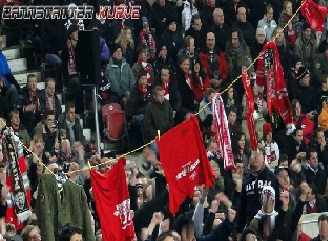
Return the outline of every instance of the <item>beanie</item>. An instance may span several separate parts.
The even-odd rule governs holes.
[[[263,139],[265,139],[268,133],[271,132],[272,134],[272,128],[270,123],[265,123],[263,126]]]

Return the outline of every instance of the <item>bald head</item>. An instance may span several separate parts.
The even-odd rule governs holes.
[[[224,14],[222,9],[220,8],[215,8],[214,12],[213,13],[213,17],[215,24],[220,25],[224,24]]]
[[[213,50],[215,45],[215,36],[213,32],[209,32],[207,33],[206,42],[207,47],[209,50]]]

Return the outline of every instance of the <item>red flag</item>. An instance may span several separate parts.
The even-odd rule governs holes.
[[[213,185],[214,178],[214,174],[207,157],[202,138],[198,121],[196,117],[193,114],[190,118],[166,133],[157,140],[159,147],[160,158],[162,166],[164,170],[165,176],[169,186],[169,210],[173,215],[179,211],[179,205],[184,201],[186,197],[193,197],[195,187],[205,184],[205,186],[209,187]]]
[[[291,105],[289,100],[285,82],[283,69],[279,57],[279,53],[275,42],[270,40],[263,48],[261,53],[265,53],[267,49],[272,49],[273,55],[273,67],[266,72],[267,78],[265,83],[265,64],[264,54],[258,59],[257,75],[256,80],[256,86],[261,90],[263,90],[266,83],[267,92],[268,110],[270,115],[273,113],[279,113],[283,119],[285,125],[292,123],[292,114]]]
[[[301,10],[301,14],[305,17],[311,28],[316,30],[319,31],[324,31],[325,29],[324,25],[327,13],[327,7],[320,5],[317,3],[313,2],[313,0],[304,0],[302,1]]]
[[[250,80],[245,67],[243,69],[242,76],[242,80],[245,88],[246,94],[246,116],[247,124],[249,132],[251,149],[253,150],[257,150],[258,144],[257,138],[255,130],[254,120],[253,116],[254,110],[254,98],[250,85]]]
[[[104,174],[101,174],[92,169],[90,172],[91,176],[92,191],[96,201],[96,206],[100,221],[102,233],[104,241],[131,241],[134,237],[134,229],[130,209],[130,200],[126,180],[126,176],[124,168],[126,163],[126,160],[123,156],[113,168]]]

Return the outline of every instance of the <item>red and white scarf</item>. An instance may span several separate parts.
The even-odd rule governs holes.
[[[11,223],[15,225],[18,230],[23,228],[23,222],[29,218],[33,214],[30,210],[30,198],[29,180],[27,176],[27,171],[25,163],[25,159],[23,153],[23,147],[19,142],[19,138],[13,134],[12,130],[8,129],[4,131],[2,142],[3,151],[4,155],[4,159],[7,164],[8,171],[6,173],[6,185],[8,189],[7,202],[6,223]]]
[[[47,95],[45,96],[46,102],[46,107],[45,105],[46,110],[53,110],[55,113],[56,109],[56,103],[54,95],[53,97],[49,97]],[[50,98],[52,98],[53,102],[52,100],[52,107],[49,101]]]
[[[70,40],[67,43],[69,56],[68,61],[68,74],[71,75],[77,74],[76,63],[76,61],[75,48]]]
[[[185,78],[186,82],[190,89],[192,89],[191,84],[190,77],[189,79],[189,74],[185,73]]]
[[[285,82],[283,69],[280,62],[278,49],[274,41],[270,41],[263,47],[262,54],[268,49],[272,49],[273,53],[274,63],[272,68],[267,71],[267,79],[265,80],[264,72],[265,70],[264,62],[265,64],[264,53],[258,60],[256,85],[259,89],[263,91],[266,84],[267,90],[267,98],[268,110],[270,117],[274,113],[279,113],[283,119],[285,125],[292,123],[292,114],[291,105],[289,100]]]
[[[288,36],[287,40],[288,38],[288,44],[289,42],[292,46],[296,41],[296,37],[297,38],[295,31],[293,28],[293,26],[292,21],[288,24],[287,31]],[[290,19],[290,17],[289,16],[285,16],[285,18],[286,24]]]
[[[249,132],[251,149],[256,152],[258,145],[257,136],[256,136],[254,120],[253,116],[254,110],[254,97],[251,89],[249,76],[248,76],[247,72],[246,67],[243,67],[242,78],[243,84],[245,88],[246,96],[246,117],[247,125]]]
[[[144,63],[142,58],[138,58],[138,62],[144,69],[147,73],[147,85],[150,86],[152,85],[151,72],[151,70],[148,65],[150,65],[146,62],[145,61]]]
[[[143,96],[143,99],[146,99],[147,97],[148,90],[147,85],[144,87],[140,84],[139,85],[139,89]]]
[[[145,35],[145,33],[141,30],[139,35],[140,39],[140,42],[146,45],[149,49],[148,53],[148,57],[149,59],[153,59],[155,58],[156,48],[154,39],[150,30],[146,35],[148,35],[148,40],[146,40]]]
[[[231,145],[230,135],[229,131],[227,118],[225,110],[224,103],[220,94],[218,92],[215,97],[212,100],[213,119],[213,123],[215,127],[215,136],[216,142],[219,148],[220,153],[224,160],[224,169],[226,170],[230,170],[235,169],[235,165],[233,159],[233,155]]]
[[[166,83],[164,83],[162,82],[161,86],[165,92],[164,95],[164,96],[168,94],[169,94],[169,89],[170,79],[170,77]]]
[[[30,104],[34,104],[36,105],[36,109],[38,112],[40,104],[39,101],[38,92],[36,89],[35,91],[29,90],[29,98]]]

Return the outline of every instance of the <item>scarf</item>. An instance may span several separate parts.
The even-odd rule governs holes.
[[[54,112],[56,111],[55,96],[51,97],[47,97],[47,96],[45,97],[46,101],[46,107],[45,105],[46,109],[47,110],[53,110]],[[52,98],[53,101],[52,102],[53,108],[51,108],[51,106],[49,102],[49,98]]]
[[[287,28],[288,39],[287,37],[288,42],[292,45],[296,42],[296,38],[297,38],[295,31],[294,31],[292,22],[290,22]],[[286,15],[285,16],[285,22],[287,23],[289,21],[290,17]]]
[[[148,66],[148,63],[147,62],[143,62],[142,58],[138,58],[138,62],[144,69],[147,73],[147,85],[150,86],[151,86],[152,82],[151,75],[151,70]]]
[[[30,104],[35,104],[36,106],[36,111],[40,110],[39,109],[40,104],[37,90],[34,91],[30,90],[29,91],[29,98]]]
[[[251,149],[254,151],[257,150],[258,143],[256,134],[253,114],[255,110],[254,109],[254,98],[250,85],[250,80],[246,70],[246,67],[243,68],[242,76],[242,80],[245,88],[246,94],[246,116],[247,124],[249,132]]]
[[[140,83],[139,85],[139,89],[142,95],[143,95],[143,97],[144,101],[147,97],[147,89],[148,91],[147,86],[143,87]]]
[[[224,161],[224,169],[227,170],[231,170],[235,169],[235,165],[233,159],[230,136],[228,127],[228,123],[226,114],[223,99],[222,101],[222,97],[219,93],[212,99],[213,119],[213,123],[215,127],[215,139],[220,151],[220,155],[223,157]]]
[[[153,59],[155,58],[156,48],[154,39],[150,30],[148,33],[144,33],[143,30],[141,30],[139,35],[140,39],[140,42],[144,44],[148,47],[149,50],[148,55],[148,59]]]
[[[77,65],[76,61],[75,48],[70,40],[67,42],[69,58],[67,59],[69,60],[68,63],[68,76],[77,74],[76,63]]]
[[[8,207],[6,214],[6,222],[17,224],[16,229],[23,228],[23,222],[29,218],[32,214],[29,208],[30,195],[29,184],[23,151],[23,148],[19,142],[19,138],[14,134],[11,128],[4,131],[2,142],[3,151],[4,155],[4,160],[8,165],[8,170],[6,174],[6,184],[8,189],[7,202]]]
[[[185,73],[185,78],[186,82],[190,89],[192,89],[191,84],[190,77],[189,79],[189,74]]]
[[[169,94],[169,90],[170,78],[169,78],[167,82],[168,83],[163,83],[162,81],[161,86],[165,92],[164,95],[164,96],[168,94]]]
[[[231,49],[232,55],[238,55],[243,51],[243,47],[241,43],[238,47],[232,47]]]
[[[263,48],[261,57],[258,60],[258,64],[256,72],[257,76],[256,81],[256,85],[259,89],[260,92],[264,92],[265,83],[267,87],[267,103],[269,115],[278,114],[283,118],[285,125],[292,123],[292,116],[291,105],[289,100],[285,82],[284,79],[284,73],[279,58],[279,53],[275,41],[269,41]],[[272,51],[273,60],[273,64],[269,70],[267,64],[268,60],[267,56],[271,56],[270,51]]]

